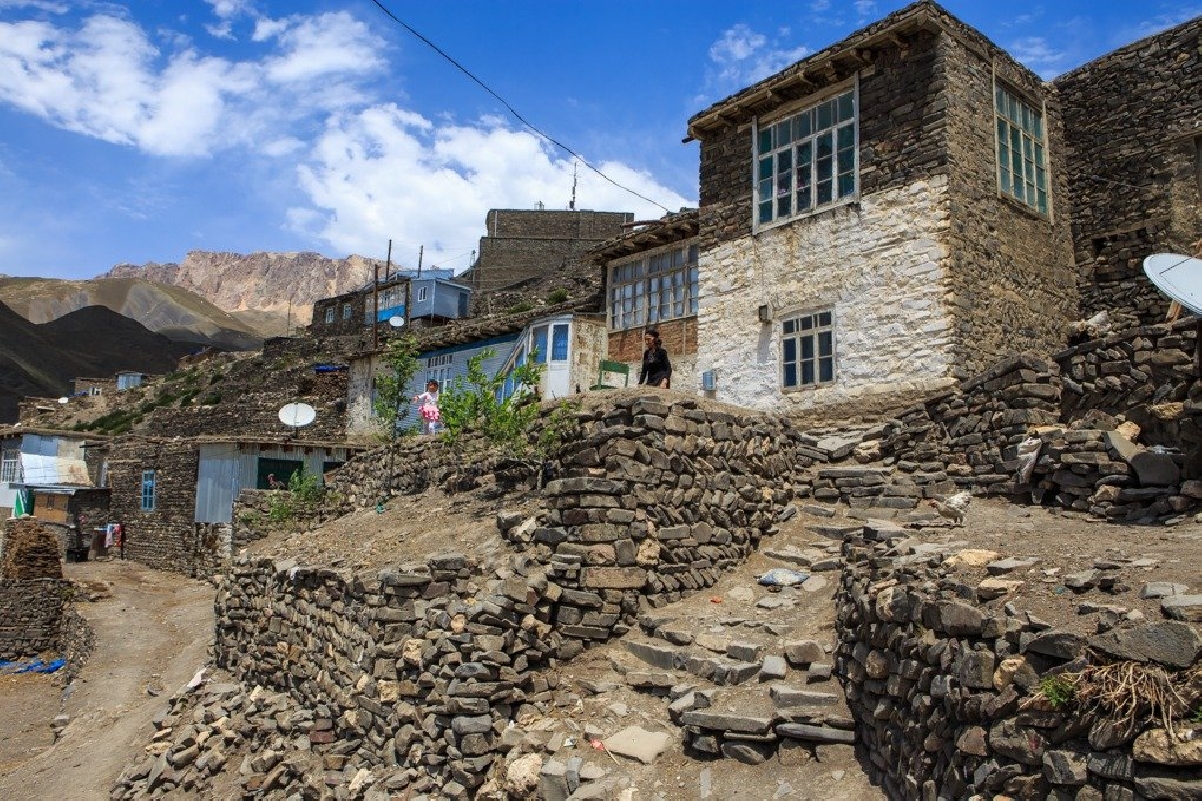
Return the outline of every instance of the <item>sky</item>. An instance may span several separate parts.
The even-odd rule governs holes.
[[[575,190],[576,208],[632,212],[642,220],[697,203],[698,147],[682,141],[691,115],[907,4],[890,0],[792,0],[778,3],[701,0],[457,0],[0,0],[0,274],[87,279],[121,263],[181,262],[188,251],[313,251],[336,259],[352,254],[384,258],[391,239],[393,262],[411,268],[424,248],[423,265],[462,270],[469,266],[490,208],[567,208]],[[948,0],[942,5],[1047,79],[1147,35],[1202,15],[1202,0],[1061,0],[1021,4]],[[477,78],[479,83],[388,15],[386,9]],[[516,119],[507,105],[539,131]]]

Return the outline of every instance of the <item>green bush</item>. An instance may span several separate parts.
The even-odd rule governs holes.
[[[506,312],[513,314],[526,312],[535,308],[535,304],[530,301],[522,301],[508,308]]]
[[[528,362],[506,373],[503,369],[490,377],[483,369],[484,361],[495,356],[495,350],[486,349],[469,359],[467,375],[457,377],[440,394],[439,403],[442,421],[445,427],[442,437],[457,450],[462,450],[465,434],[478,431],[490,445],[498,448],[509,458],[524,458],[529,452],[528,433],[540,410],[536,393],[542,369],[535,361],[536,353],[530,354]],[[515,391],[503,400],[500,396],[503,386],[511,376],[515,385]]]
[[[561,303],[567,300],[569,296],[568,290],[564,288],[560,288],[552,291],[548,294],[546,300],[549,305],[553,305]]]
[[[1076,695],[1076,685],[1060,674],[1043,678],[1039,683],[1039,693],[1048,700],[1053,709],[1059,711],[1067,708],[1072,705]]]

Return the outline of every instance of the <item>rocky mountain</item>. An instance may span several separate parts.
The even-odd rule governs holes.
[[[72,280],[41,278],[0,278],[0,301],[10,309],[34,324],[46,323],[88,306],[103,306],[175,341],[217,346],[228,349],[246,349],[259,347],[263,335],[253,326],[229,314],[198,295],[181,287],[155,283],[143,278]]]
[[[362,286],[372,280],[376,264],[383,270],[385,262],[354,255],[341,259],[329,258],[313,252],[256,253],[242,254],[223,252],[190,251],[180,264],[149,263],[144,265],[121,264],[99,277],[103,279],[140,279],[187,289],[268,335],[283,334],[290,310],[292,326],[307,324],[310,320],[312,304],[315,300],[340,294]]]
[[[58,397],[70,392],[70,380],[77,377],[106,377],[122,370],[136,370],[152,374],[169,372],[176,367],[179,357],[196,349],[197,345],[177,342],[149,330],[138,322],[103,306],[88,306],[43,324],[32,323],[0,302],[0,423],[15,422],[18,400],[24,396]]]

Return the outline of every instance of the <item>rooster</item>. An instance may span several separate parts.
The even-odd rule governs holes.
[[[972,496],[969,491],[961,491],[942,500],[930,499],[928,503],[940,516],[957,524],[962,524]]]

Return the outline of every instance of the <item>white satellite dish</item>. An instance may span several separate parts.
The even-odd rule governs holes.
[[[68,398],[70,397],[61,397],[56,400],[60,404],[68,404],[70,399]]]
[[[1202,314],[1202,259],[1174,253],[1159,253],[1146,257],[1143,262],[1145,274],[1166,296],[1180,304],[1194,314]]]
[[[396,328],[402,328],[405,324],[405,319],[400,316],[393,316],[388,319],[388,323],[391,327]]]
[[[304,403],[290,403],[285,405],[279,410],[278,417],[283,424],[294,428],[304,427],[314,422],[316,413],[313,407]]]

